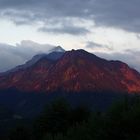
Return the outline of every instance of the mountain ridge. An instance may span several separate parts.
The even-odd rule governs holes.
[[[26,69],[20,69],[15,72],[10,72],[4,76],[0,76],[0,89],[15,88],[25,91],[34,91],[38,92],[40,91],[47,92],[51,92],[59,90],[69,92],[81,92],[85,91],[94,92],[98,91],[99,92],[107,91],[130,92],[128,93],[136,92],[140,92],[140,74],[135,70],[131,68],[126,64],[120,61],[109,61],[99,57],[95,55],[80,49],[81,50],[75,50],[63,52],[53,52],[51,60],[47,55],[38,60],[37,62]],[[54,54],[59,55],[54,60],[53,57]]]

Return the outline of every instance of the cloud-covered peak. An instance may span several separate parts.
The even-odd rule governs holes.
[[[46,44],[40,44],[29,40],[25,40],[23,41],[19,44],[18,44],[15,46],[10,45],[6,44],[0,44],[0,62],[1,66],[0,68],[0,72],[8,70],[18,65],[20,65],[24,63],[28,60],[32,58],[33,56],[37,54],[46,53],[46,54],[53,51],[53,50],[58,51],[60,51],[61,48],[61,51],[64,51],[64,49],[59,47],[59,49],[57,46]]]
[[[58,46],[49,50],[50,54],[52,52],[65,52],[65,50],[60,46]]]

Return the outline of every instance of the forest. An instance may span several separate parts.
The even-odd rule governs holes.
[[[38,117],[31,121],[25,121],[17,122],[17,124],[14,128],[10,129],[7,135],[0,139],[7,140],[109,140],[107,139],[116,140],[121,140],[119,139],[128,140],[136,140],[140,139],[140,97],[137,95],[130,98],[126,96],[121,100],[117,102],[113,103],[113,105],[106,111],[95,111],[91,110],[85,105],[80,105],[74,108],[64,99],[62,98],[57,99],[50,104],[46,106],[42,112]]]

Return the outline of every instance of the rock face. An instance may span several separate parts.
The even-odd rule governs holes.
[[[99,92],[108,91],[127,92],[131,93],[136,92],[140,92],[140,74],[135,70],[131,68],[126,64],[122,62],[118,61],[109,61],[105,60],[83,50],[74,50],[68,51],[60,55],[54,59],[46,56],[41,57],[38,61],[29,67],[22,69],[22,68],[12,72],[0,76],[0,89],[15,88],[19,90],[24,91],[51,92],[60,90],[70,92],[78,92],[89,91],[93,92],[97,91]],[[51,55],[55,57],[55,54]]]

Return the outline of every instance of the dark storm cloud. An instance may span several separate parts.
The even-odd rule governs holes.
[[[140,10],[139,5],[140,7],[140,1],[138,0],[104,0],[104,2],[102,5],[100,2],[99,7],[97,5],[97,9],[95,11],[95,20],[97,25],[102,26],[110,26],[118,28],[121,28],[128,31],[133,32],[140,32],[140,19],[139,14]],[[102,2],[100,0],[98,1]]]
[[[45,22],[45,23],[53,18],[53,19],[58,18],[64,18],[64,19],[68,17],[73,18],[78,18],[90,20],[95,22],[96,26],[100,26],[111,27],[119,28],[132,32],[140,33],[140,15],[139,17],[140,10],[139,5],[140,7],[140,1],[138,0],[0,0],[0,11],[1,17],[4,17],[9,18],[18,24],[24,24],[41,21],[41,22]],[[7,11],[11,10],[9,13]],[[77,30],[76,27],[75,30]]]

